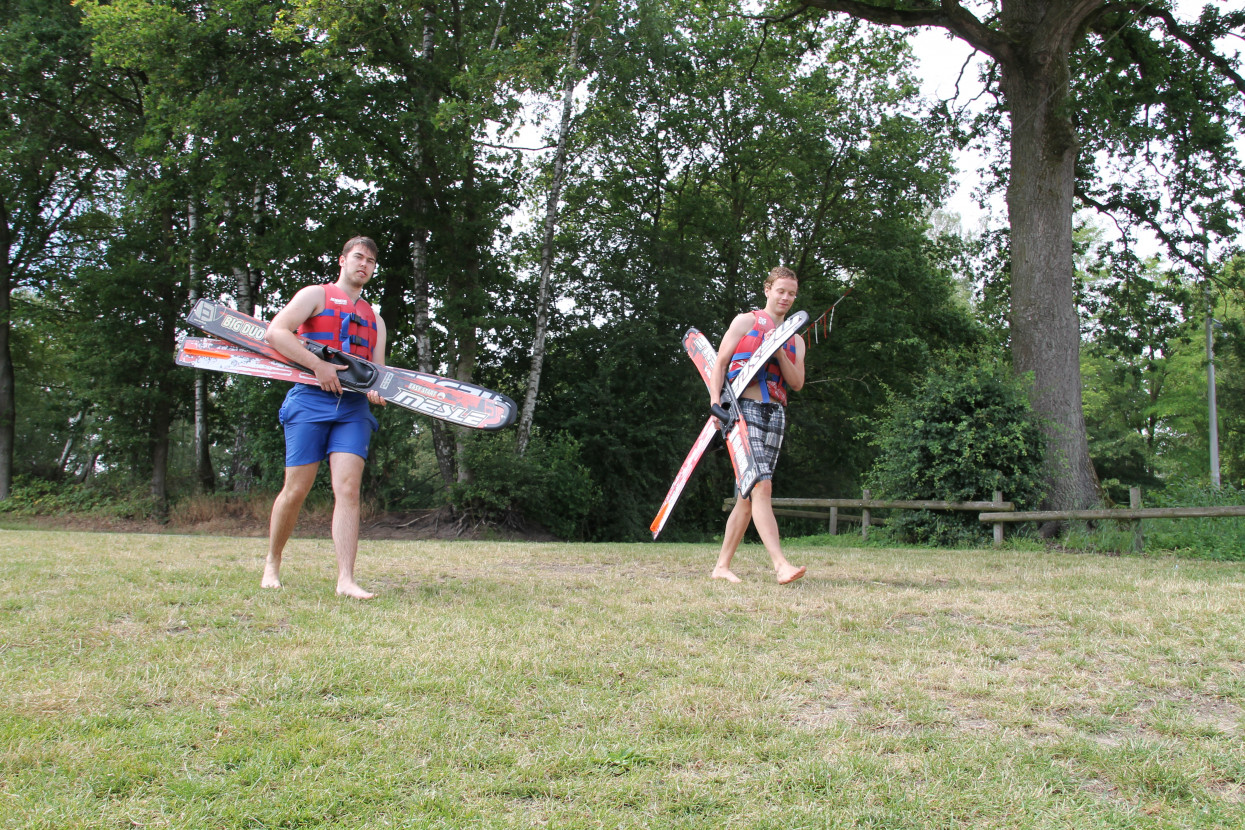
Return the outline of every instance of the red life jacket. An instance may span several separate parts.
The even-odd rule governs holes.
[[[766,333],[777,327],[773,319],[765,310],[753,310],[754,324],[752,329],[740,340],[732,357],[727,376],[728,380],[733,380],[739,373],[743,366],[761,344]],[[752,383],[760,383],[760,389],[763,402],[769,403],[772,399],[786,407],[788,386],[782,378],[778,352],[773,356],[757,374]],[[795,361],[797,353],[794,335],[782,347]]]
[[[347,353],[371,360],[378,336],[377,320],[374,311],[368,303],[361,299],[352,303],[344,291],[334,284],[327,284],[323,286],[325,294],[325,307],[323,311],[304,322],[297,330],[297,334],[315,342],[328,345]]]

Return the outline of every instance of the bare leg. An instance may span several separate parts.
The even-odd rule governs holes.
[[[751,521],[752,513],[752,502],[747,499],[737,499],[726,525],[722,547],[716,564],[712,572],[712,579],[723,579],[736,584],[741,581],[729,568],[734,555]]]
[[[768,480],[762,480],[755,485],[751,494],[752,506],[752,521],[763,543],[770,555],[780,584],[785,584],[795,581],[804,575],[806,568],[793,566],[785,557],[782,551],[777,523],[772,506],[772,483]]]
[[[365,460],[354,453],[335,452],[328,455],[334,493],[334,505],[332,531],[338,566],[337,594],[359,599],[371,599],[376,595],[366,591],[355,582],[354,569],[358,544],[360,501],[359,493]]]
[[[284,548],[296,524],[303,503],[314,482],[319,462],[286,468],[283,488],[274,501],[270,521],[269,548],[260,587],[269,588],[281,588],[279,573]]]

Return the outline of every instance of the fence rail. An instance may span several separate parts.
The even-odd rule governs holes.
[[[904,509],[977,512],[985,510],[996,511],[1014,511],[1014,503],[1003,501],[1002,493],[996,490],[993,501],[976,501],[958,502],[938,500],[883,500],[873,499],[869,490],[863,490],[861,499],[826,498],[822,499],[796,498],[775,498],[771,500],[776,515],[783,515],[827,519],[829,535],[837,535],[839,522],[860,522],[862,539],[867,539],[870,525],[882,525],[885,521],[872,517],[872,511],[882,509]],[[1001,545],[1003,538],[1003,524],[994,523],[995,545]],[[840,508],[854,508],[862,510],[859,516],[839,513]],[[723,511],[730,511],[736,502],[736,498],[726,498],[723,505]],[[804,508],[823,508],[828,512],[812,511]]]
[[[1092,509],[1060,511],[1028,511],[1004,513],[983,512],[978,516],[981,522],[1010,522],[1076,520],[1132,520],[1166,518],[1192,518],[1245,517],[1245,506],[1234,505],[1230,506],[1144,508],[1133,509],[1127,508]]]
[[[1144,534],[1142,524],[1143,519],[1219,518],[1230,517],[1245,517],[1245,505],[1201,506],[1146,508],[1141,507],[1141,489],[1133,486],[1130,490],[1130,506],[1126,508],[1088,509],[1057,511],[1021,511],[1005,513],[983,512],[979,515],[979,521],[994,523],[996,546],[1001,543],[997,529],[1005,522],[1046,521],[1127,521],[1132,525],[1134,534],[1133,550],[1138,553],[1144,552]]]
[[[978,512],[979,521],[993,525],[994,546],[1003,545],[1005,523],[1063,521],[1125,521],[1132,524],[1134,531],[1134,549],[1139,553],[1144,551],[1142,520],[1198,518],[1245,517],[1245,505],[1142,508],[1140,488],[1131,488],[1129,508],[1088,509],[1057,511],[1016,511],[1014,503],[1003,501],[1003,493],[996,491],[992,501],[887,500],[872,499],[869,490],[863,490],[861,499],[825,498],[772,498],[775,514],[805,518],[828,519],[830,535],[837,535],[839,522],[860,522],[862,538],[868,539],[869,526],[883,524],[884,520],[871,516],[873,510],[909,509]],[[736,502],[736,498],[727,498],[722,506],[724,511],[730,511]],[[861,511],[860,515],[839,513],[840,508],[855,508]]]

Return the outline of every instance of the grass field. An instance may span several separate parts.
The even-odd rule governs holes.
[[[1245,826],[1245,565],[1183,560],[1018,552],[790,547],[789,554],[810,576],[785,589],[773,583],[761,548],[740,551],[737,586],[707,580],[715,551],[709,546],[366,542],[357,568],[361,584],[382,593],[370,604],[337,599],[327,540],[295,540],[287,553],[283,591],[259,590],[263,539],[0,530],[0,826],[31,828],[453,828],[1237,828]]]

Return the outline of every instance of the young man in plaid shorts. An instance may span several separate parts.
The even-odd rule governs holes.
[[[722,547],[711,577],[737,583],[741,581],[730,569],[732,558],[750,523],[754,525],[771,558],[780,584],[794,582],[805,574],[805,568],[792,565],[783,554],[771,500],[773,475],[784,433],[787,392],[802,389],[805,377],[805,344],[799,336],[793,336],[758,374],[739,397],[740,414],[748,426],[751,447],[760,471],[759,478],[748,499],[738,499],[727,521]],[[720,405],[720,391],[724,383],[790,312],[798,293],[798,277],[789,268],[779,266],[770,271],[764,286],[765,308],[737,315],[721,341],[709,385],[711,404]]]

